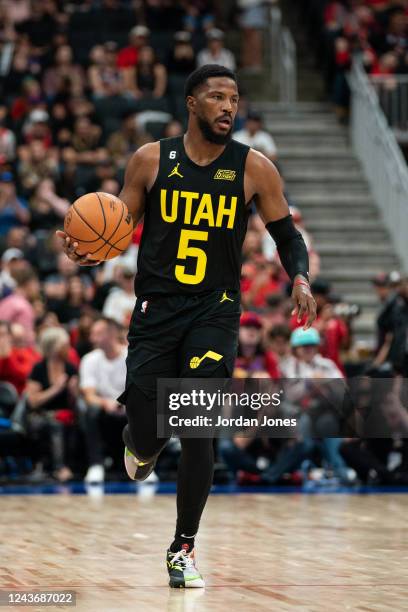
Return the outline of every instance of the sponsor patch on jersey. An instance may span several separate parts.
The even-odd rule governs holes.
[[[214,176],[214,179],[223,180],[234,181],[236,177],[236,171],[234,170],[218,169]]]

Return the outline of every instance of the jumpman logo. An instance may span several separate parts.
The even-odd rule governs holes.
[[[206,359],[207,358],[211,359],[215,361],[218,361],[222,359],[223,355],[222,355],[210,350],[205,353],[201,358],[197,356],[191,358],[190,363],[190,369],[194,369],[198,368],[202,361]]]
[[[230,301],[232,302],[235,301],[227,296],[227,292],[225,290],[220,301],[220,303],[223,303],[225,301]]]
[[[179,161],[168,176],[168,178],[172,177],[173,176],[177,176],[181,178],[183,178],[183,176],[179,171],[179,167],[180,163]]]

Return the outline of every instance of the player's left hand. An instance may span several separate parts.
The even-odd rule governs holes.
[[[71,240],[67,234],[61,230],[57,230],[56,235],[63,240],[63,249],[65,253],[70,259],[76,263],[81,266],[94,266],[99,265],[102,261],[92,259],[90,254],[84,255],[80,255],[76,253],[76,248],[78,247],[78,243]]]
[[[297,313],[297,319],[298,323],[302,321],[305,315],[307,315],[306,321],[303,327],[305,330],[309,328],[316,318],[316,303],[311,292],[309,283],[302,276],[301,281],[296,282],[296,278],[295,280],[292,293],[292,298],[295,304],[295,307],[292,313],[293,314]]]

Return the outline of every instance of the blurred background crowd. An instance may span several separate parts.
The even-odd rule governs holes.
[[[139,146],[158,138],[182,134],[186,120],[183,91],[184,79],[196,66],[215,62],[254,75],[262,69],[266,2],[254,0],[232,0],[220,3],[203,0],[147,0],[136,2],[114,0],[58,2],[54,0],[1,0],[0,11],[0,479],[57,480],[63,482],[79,477],[95,483],[108,478],[123,478],[121,431],[127,419],[116,398],[124,388],[127,326],[135,303],[133,283],[143,222],[136,229],[127,253],[96,268],[79,268],[65,256],[56,233],[72,200],[91,190],[119,194],[127,159]],[[309,250],[312,286],[319,310],[314,328],[304,333],[292,312],[289,281],[279,262],[273,242],[256,213],[251,215],[244,247],[241,289],[243,310],[235,377],[339,378],[365,373],[397,379],[407,376],[408,280],[396,271],[382,271],[372,280],[379,307],[376,336],[364,359],[356,359],[352,323],[356,311],[333,292],[329,283],[319,278],[319,256],[298,207],[287,192],[293,218],[303,234]],[[408,471],[408,449],[402,437],[365,441],[337,438],[325,439],[273,440],[238,436],[217,443],[217,479],[244,483],[280,484],[310,478],[332,477],[349,486],[359,481],[392,484],[405,483]],[[310,26],[316,34],[316,53],[328,48],[327,81],[342,106],[345,92],[342,75],[350,60],[350,48],[360,44],[369,70],[391,70],[391,64],[406,65],[407,2],[372,2],[306,2]],[[265,153],[286,174],[273,138],[243,91],[233,137]],[[156,478],[174,479],[179,451],[178,441],[173,439],[158,462]],[[233,53],[226,47],[224,33],[228,28],[240,30],[240,48]],[[400,406],[394,405],[393,419],[407,427]]]
[[[346,75],[356,54],[361,57],[366,71],[374,77],[387,77],[387,87],[393,89],[396,85],[392,78],[393,74],[408,75],[408,0],[303,0],[297,3],[301,6],[303,17],[308,26],[310,42],[315,54],[316,62],[324,71],[327,90],[336,106],[340,119],[346,116],[349,103],[350,93]]]

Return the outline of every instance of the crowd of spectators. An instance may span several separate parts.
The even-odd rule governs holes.
[[[389,76],[408,73],[408,2],[404,0],[303,0],[298,3],[304,20],[308,25],[310,42],[315,52],[317,61],[324,69],[327,90],[336,106],[340,118],[345,116],[349,101],[349,90],[345,74],[350,68],[354,54],[358,53],[361,57],[366,70],[372,76]],[[392,78],[387,80],[389,87],[393,86]]]
[[[133,283],[143,224],[138,225],[127,253],[95,268],[80,268],[65,256],[54,229],[60,228],[70,203],[84,193],[98,190],[118,195],[129,156],[144,143],[163,136],[181,135],[186,120],[182,90],[183,80],[194,67],[211,61],[258,71],[262,54],[260,35],[264,23],[263,2],[240,0],[238,25],[245,31],[240,57],[225,47],[223,28],[234,21],[236,2],[213,3],[202,0],[147,0],[135,3],[112,0],[61,3],[51,0],[0,2],[2,17],[0,60],[0,319],[0,477],[66,481],[79,476],[90,482],[102,482],[106,471],[123,477],[121,431],[126,420],[123,408],[116,400],[125,384],[126,331],[135,302]],[[320,261],[299,209],[287,194],[295,224],[303,235],[309,251],[311,277],[319,314],[313,329],[304,334],[292,310],[289,281],[282,268],[274,244],[257,214],[251,214],[244,244],[241,289],[243,306],[235,378],[301,377],[343,379],[349,366],[344,356],[353,344],[350,313],[319,274]],[[239,436],[219,442],[217,455],[229,476],[243,482],[280,483],[305,465],[324,466],[343,482],[350,483],[356,477],[387,482],[400,477],[407,460],[406,446],[399,448],[400,462],[390,467],[386,459],[395,455],[394,440],[375,446],[337,438],[314,440],[306,428],[302,440],[269,440]],[[404,374],[408,362],[399,330],[407,328],[407,282],[386,277],[381,295],[378,350],[372,367]],[[234,128],[234,138],[259,150],[281,167],[278,147],[243,94]],[[173,473],[178,457],[177,441],[172,441],[156,467],[162,479]]]

